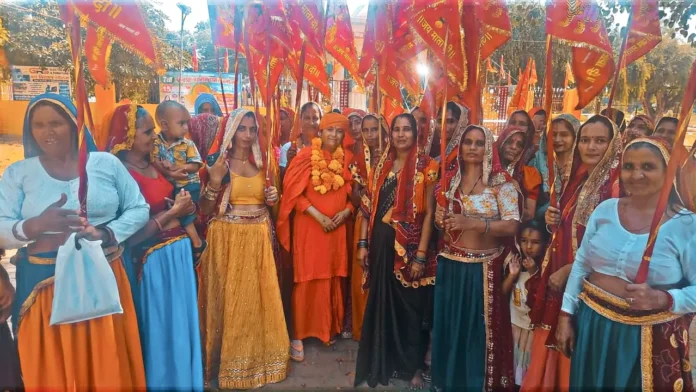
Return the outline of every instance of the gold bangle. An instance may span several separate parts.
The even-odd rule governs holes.
[[[213,188],[209,183],[206,187],[206,191],[207,190],[218,193],[222,190],[222,184],[219,189],[217,189]]]

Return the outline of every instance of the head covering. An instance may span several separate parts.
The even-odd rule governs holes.
[[[457,127],[450,141],[447,145],[446,150],[446,156],[448,161],[453,158],[458,154],[457,152],[460,142],[459,142],[469,123],[469,109],[466,107],[455,102],[452,102],[461,110],[461,114],[458,122]],[[432,135],[428,142],[429,146],[432,142]],[[439,152],[439,145],[434,147],[438,149],[437,151]],[[445,131],[443,130],[441,133]]]
[[[189,123],[189,133],[192,140],[200,153],[201,159],[205,161],[208,155],[208,152],[214,140],[220,126],[220,118],[214,114],[204,113],[192,117]]]
[[[523,149],[517,157],[504,168],[519,184],[522,184],[523,176],[523,169],[527,162],[521,158],[528,156],[528,151],[534,147],[533,139],[534,133],[530,132],[530,128],[524,129],[517,126],[509,126],[500,135],[494,145],[494,148],[500,157],[502,148],[508,139],[514,135],[518,134],[522,134],[525,139]]]
[[[331,112],[322,116],[319,126],[320,131],[321,131],[330,127],[336,127],[340,128],[344,131],[343,146],[346,150],[347,149],[353,146],[355,142],[352,137],[350,131],[350,121],[347,117],[343,115],[338,113]]]
[[[223,132],[219,132],[208,152],[207,165],[210,166],[218,159],[221,153],[226,154],[228,150],[232,148],[233,138],[243,118],[250,114],[256,122],[255,112],[242,108],[233,110],[229,115],[224,117],[220,129]],[[224,189],[218,201],[218,215],[223,215],[226,211],[231,192],[231,182],[226,178],[223,185]],[[263,167],[263,156],[258,136],[252,146],[252,153],[249,161],[260,171]],[[207,181],[208,176],[204,175],[201,180]]]
[[[567,181],[570,174],[572,163],[572,155],[571,157],[571,162],[559,164],[558,160],[554,158],[555,181],[554,188],[559,195],[564,186]],[[552,124],[557,121],[563,121],[569,126],[573,134],[573,142],[572,151],[574,151],[577,144],[577,137],[579,129],[581,125],[580,121],[572,115],[568,114],[561,114],[553,119]],[[540,149],[538,154],[543,152],[543,160],[542,167],[546,167],[546,138],[542,138],[540,145]]]
[[[361,118],[368,114],[363,110],[351,108],[347,108],[343,110],[341,114],[349,118],[352,116],[358,116]]]
[[[361,138],[359,141],[361,145],[354,157],[353,162],[350,166],[353,181],[363,186],[366,186],[368,182],[368,175],[371,171],[372,167],[372,153],[365,138],[361,133]],[[384,116],[369,113],[365,115],[362,119],[363,122],[367,119],[375,119],[379,122],[381,132],[382,130],[384,145],[388,147],[381,154],[388,152],[390,128]]]
[[[610,109],[606,108],[599,113],[608,118],[616,124],[622,134],[626,127],[625,117],[625,113],[622,111],[615,108]],[[616,119],[613,118],[615,115]]]
[[[574,116],[570,114],[563,114],[556,116],[552,121],[552,123],[558,120],[562,120],[568,123],[570,126],[574,136],[577,140],[577,134],[581,125],[580,121]]]
[[[644,114],[638,114],[631,119],[631,123],[634,119],[639,119],[645,123],[651,135],[653,133],[655,128],[655,124],[653,120],[648,116]]]
[[[294,120],[295,114],[293,109],[287,107],[283,107],[279,109],[281,112],[285,112],[286,114],[289,118]]]
[[[134,104],[128,104],[119,106],[106,115],[102,126],[108,126],[108,135],[106,151],[116,156],[120,151],[127,151],[131,149],[136,135],[136,118],[138,106]]]
[[[544,111],[546,110],[540,107],[534,107],[529,111],[529,115],[532,119],[538,112],[542,111],[546,112]]]
[[[510,128],[508,127],[512,126],[510,122],[513,116],[517,114],[522,114],[527,118],[528,126],[528,135],[531,134],[532,138],[536,131],[532,120],[532,116],[524,110],[517,110],[511,113],[506,122],[504,129]],[[522,157],[522,161],[526,163],[535,155],[539,148],[539,147],[534,145],[532,139],[531,148],[525,150]]]
[[[23,135],[24,157],[26,159],[38,156],[42,153],[32,134],[30,114],[33,108],[38,104],[42,102],[49,102],[55,105],[66,114],[67,114],[76,130],[77,127],[77,109],[69,98],[61,95],[53,94],[42,94],[33,98],[29,103],[24,116]],[[85,137],[86,148],[88,152],[97,151],[97,147],[86,124],[83,129]]]
[[[194,105],[194,110],[196,115],[200,114],[200,108],[203,104],[208,103],[212,104],[214,114],[220,117],[224,116],[223,115],[221,109],[216,99],[212,94],[206,93],[200,93],[196,99]]]

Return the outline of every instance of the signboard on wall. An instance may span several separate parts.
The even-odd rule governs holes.
[[[28,101],[39,95],[46,93],[53,93],[70,97],[71,85],[70,72],[58,67],[18,66],[12,66],[12,78],[13,100]]]
[[[160,102],[168,100],[174,100],[179,102],[185,106],[192,114],[195,110],[194,105],[197,97],[202,93],[208,93],[214,95],[224,113],[224,107],[220,79],[216,73],[200,72],[183,72],[181,80],[181,91],[179,91],[179,72],[175,71],[170,71],[160,77]],[[222,74],[222,82],[224,86],[225,96],[229,110],[233,110],[234,88],[234,74]]]

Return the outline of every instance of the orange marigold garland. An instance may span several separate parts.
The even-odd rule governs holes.
[[[312,140],[312,151],[311,162],[312,166],[311,181],[315,191],[324,194],[331,190],[339,190],[345,183],[343,176],[344,154],[342,147],[339,146],[332,154],[331,161],[327,163],[322,150],[322,142],[320,138],[316,138]]]

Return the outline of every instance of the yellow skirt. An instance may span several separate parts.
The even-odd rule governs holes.
[[[49,325],[55,286],[51,284],[38,290],[35,300],[23,316],[17,333],[19,354],[25,389],[29,391],[66,390],[146,390],[145,376],[136,316],[129,282],[122,262],[119,257],[110,263],[117,281],[123,314],[116,314],[73,324]]]
[[[227,217],[217,218],[210,223],[207,237],[208,247],[201,258],[199,300],[206,383],[217,377],[219,389],[245,389],[261,387],[266,384],[280,382],[286,378],[289,356],[289,341],[278,282],[271,240],[270,219],[265,209],[256,216],[231,218]]]

